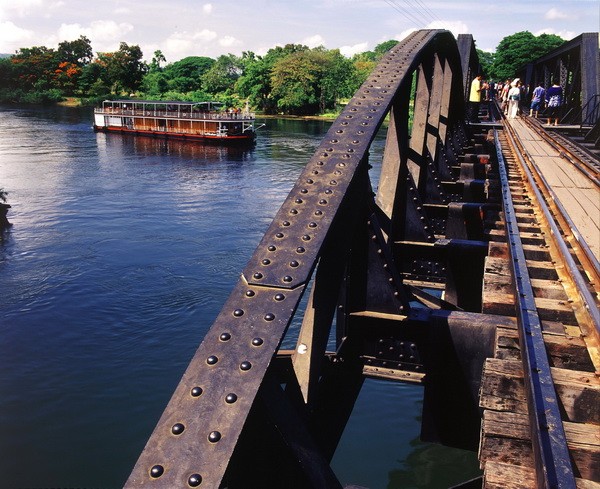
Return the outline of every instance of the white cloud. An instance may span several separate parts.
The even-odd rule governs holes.
[[[427,28],[432,29],[445,29],[450,31],[456,37],[461,34],[469,33],[468,26],[464,22],[460,21],[449,21],[442,20],[438,21],[434,21],[428,24]]]
[[[368,42],[364,42],[350,46],[343,46],[340,48],[340,53],[344,56],[350,58],[354,55],[360,53],[364,52],[368,50]]]
[[[116,14],[120,14],[118,15],[125,14],[130,14],[132,10],[126,7],[119,7],[114,10],[115,15]]]
[[[570,40],[580,34],[580,32],[577,32],[565,30],[557,30],[550,28],[545,28],[532,33],[536,36],[543,34],[553,34],[558,36],[566,40]]]
[[[571,20],[575,18],[573,15],[570,15],[565,12],[561,11],[560,11],[556,8],[551,8],[550,10],[545,13],[544,18],[548,20],[567,20],[567,19]]]
[[[394,39],[398,40],[396,41],[401,41],[409,35],[418,30],[419,29],[414,28],[410,28],[406,30],[405,30],[398,34],[394,36]]]
[[[39,9],[43,5],[43,0],[0,0],[0,19],[10,18],[14,16],[21,17],[27,16],[31,11]],[[2,36],[4,37],[5,33],[3,32]]]
[[[207,50],[205,45],[212,45],[213,41],[217,38],[217,33],[208,29],[204,29],[199,31],[193,32],[181,31],[183,32],[175,32],[168,37],[165,41],[161,43],[161,49],[167,59],[175,61],[191,55],[196,55],[205,54]]]
[[[242,45],[242,42],[235,38],[231,36],[225,36],[218,40],[220,46],[227,47],[231,47],[238,46]]]
[[[12,53],[21,47],[22,43],[33,38],[34,33],[32,31],[21,28],[9,21],[1,22],[0,20],[0,52],[5,53]]]
[[[58,30],[57,36],[61,40],[73,40],[83,35],[87,36],[94,44],[94,41],[104,43],[108,41],[113,42],[121,41],[125,35],[134,29],[133,25],[126,23],[118,23],[111,21],[98,20],[90,23],[89,27],[84,27],[77,23],[73,24],[62,24]]]
[[[208,4],[204,4],[202,8],[203,13],[204,13],[208,15],[212,13],[213,9],[213,5],[209,3]]]
[[[325,44],[324,40],[322,36],[318,34],[305,38],[301,41],[301,44],[308,46],[310,48],[315,48],[321,46]]]

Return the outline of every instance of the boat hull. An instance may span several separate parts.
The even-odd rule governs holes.
[[[199,141],[216,144],[251,144],[255,142],[255,132],[248,135],[228,135],[224,136],[201,134],[182,133],[161,131],[134,129],[123,127],[98,126],[94,124],[93,128],[97,132],[116,133],[152,137],[154,138]]]

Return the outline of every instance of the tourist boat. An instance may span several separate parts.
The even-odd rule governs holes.
[[[202,140],[208,142],[228,143],[233,142],[253,142],[255,138],[255,115],[246,109],[225,109],[222,103],[211,102],[148,101],[141,100],[105,100],[99,108],[94,109],[94,130],[101,131],[147,135],[155,137]]]

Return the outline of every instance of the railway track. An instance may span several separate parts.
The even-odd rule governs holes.
[[[479,459],[484,469],[484,488],[514,487],[596,487],[600,479],[600,372],[598,302],[600,286],[597,261],[542,175],[511,124],[506,123],[504,131],[495,135],[503,215],[491,224],[489,251],[485,266],[483,312],[517,317],[515,329],[501,327],[497,329],[495,358],[486,360],[480,398],[484,413]],[[568,156],[565,160],[593,182],[598,169],[552,139],[551,145]],[[542,131],[538,124],[529,124],[537,131]]]

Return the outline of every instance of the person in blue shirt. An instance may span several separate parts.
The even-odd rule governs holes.
[[[545,90],[541,81],[533,92],[531,101],[530,112],[530,118],[535,112],[535,118],[538,118],[539,109],[544,99],[545,94]]]

